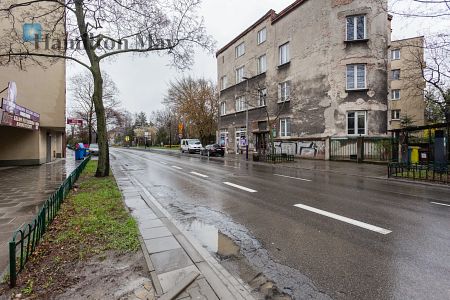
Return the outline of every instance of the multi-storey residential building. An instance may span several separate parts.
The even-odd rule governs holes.
[[[424,66],[424,37],[414,37],[414,38],[392,41],[389,56],[390,61],[389,68],[390,72],[389,77],[390,84],[389,97],[389,112],[388,116],[389,122],[389,129],[398,129],[401,125],[401,120],[406,125],[420,126],[425,125],[425,110],[426,106],[423,93],[426,86],[425,82],[422,76],[422,70]]]
[[[32,165],[45,163],[65,156],[65,145],[66,73],[66,64],[64,60],[59,60],[51,63],[48,59],[35,57],[34,61],[30,59],[21,61],[19,66],[15,64],[7,64],[8,58],[2,57],[0,68],[0,116],[0,166],[7,165]],[[46,31],[53,30],[64,38],[65,34],[64,21],[54,28],[31,18],[32,14],[27,18],[28,5],[20,8],[21,18],[6,18],[7,13],[2,14],[0,20],[0,36],[2,40],[0,44],[0,51],[3,55],[8,49],[5,40],[11,36],[12,29],[17,30],[17,34],[22,40],[23,44],[29,48],[31,52],[45,53],[46,49],[35,49],[35,34],[44,38]],[[51,9],[54,4],[50,3],[42,3],[40,7]]]
[[[218,75],[220,94],[219,142],[225,145],[229,152],[238,152],[248,139],[251,149],[262,147],[268,139],[268,134],[274,134],[279,146],[281,141],[286,150],[301,156],[325,158],[326,141],[329,137],[372,136],[384,135],[387,131],[388,79],[388,48],[390,41],[390,22],[386,9],[387,1],[369,0],[297,0],[278,14],[273,9],[217,52]]]

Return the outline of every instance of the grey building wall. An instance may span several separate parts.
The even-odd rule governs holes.
[[[287,80],[291,81],[293,95],[279,116],[292,118],[291,137],[281,138],[277,127],[277,140],[321,139],[336,136],[347,136],[347,111],[367,111],[367,134],[371,136],[384,135],[387,129],[387,101],[388,95],[387,66],[388,62],[387,51],[390,40],[389,20],[386,11],[380,4],[386,5],[386,1],[372,0],[310,0],[308,1],[297,1],[298,5],[291,11],[284,11],[277,15],[268,13],[268,17],[226,48],[219,51],[217,57],[219,86],[222,76],[227,75],[229,87],[220,93],[220,100],[226,103],[226,114],[220,117],[219,132],[228,130],[228,147],[231,153],[234,149],[235,129],[245,127],[245,112],[235,112],[235,98],[244,95],[249,103],[249,132],[256,130],[258,121],[266,120],[265,108],[257,108],[257,97],[255,90],[260,86],[268,89],[267,103],[273,118],[277,115],[278,84]],[[367,90],[357,91],[346,91],[346,64],[366,63],[367,73]],[[366,15],[367,41],[345,42],[346,24],[346,16],[361,14]],[[290,63],[282,68],[278,68],[279,46],[287,42],[290,44]],[[267,72],[257,76],[257,58],[263,54],[267,55]],[[235,69],[245,65],[245,76],[251,79],[235,85]],[[257,46],[257,32],[265,26],[267,30],[267,42]],[[245,41],[245,55],[235,59],[235,47]]]

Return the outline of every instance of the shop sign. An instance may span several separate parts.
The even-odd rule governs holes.
[[[40,123],[40,114],[17,104],[15,100],[17,95],[16,86],[14,82],[10,82],[8,86],[8,95],[6,99],[2,99],[1,106],[0,121],[0,125],[10,126],[15,127],[28,129],[33,130],[38,130]]]

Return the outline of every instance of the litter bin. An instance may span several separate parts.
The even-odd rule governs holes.
[[[82,160],[84,157],[86,153],[86,150],[83,144],[84,143],[78,143],[76,146],[75,155],[75,159],[78,160]]]
[[[420,147],[414,146],[412,146],[410,147],[411,151],[410,161],[412,164],[416,164],[419,163],[419,151]]]

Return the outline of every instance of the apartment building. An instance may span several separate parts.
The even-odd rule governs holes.
[[[274,136],[279,147],[296,155],[315,158],[325,158],[327,139],[331,137],[366,136],[386,135],[387,130],[388,90],[388,47],[390,43],[390,21],[386,9],[387,1],[371,0],[298,0],[279,13],[271,10],[216,53],[220,96],[219,143],[225,145],[229,153],[239,152],[248,141],[250,149],[265,147],[270,133]]]
[[[389,97],[389,112],[388,116],[389,122],[389,129],[397,129],[405,125],[421,126],[425,124],[425,112],[426,106],[423,92],[426,86],[426,84],[422,76],[422,70],[425,64],[424,59],[424,38],[424,36],[392,41],[390,49],[389,80],[390,84]]]
[[[66,73],[66,64],[64,60],[59,60],[51,62],[45,58],[40,58],[21,60],[19,64],[7,64],[8,58],[2,57],[0,63],[0,166],[19,165],[35,165],[49,162],[65,156],[65,147]],[[54,30],[50,26],[33,19],[28,17],[26,5],[24,8],[18,8],[21,18],[9,19],[4,14],[0,15],[0,53],[8,51],[8,39],[11,35],[11,30],[15,29],[21,40],[17,48],[28,47],[32,52],[34,45],[34,33],[42,38],[48,30]],[[55,29],[61,36],[65,34],[64,21]],[[52,10],[51,4],[42,3],[40,8]]]

